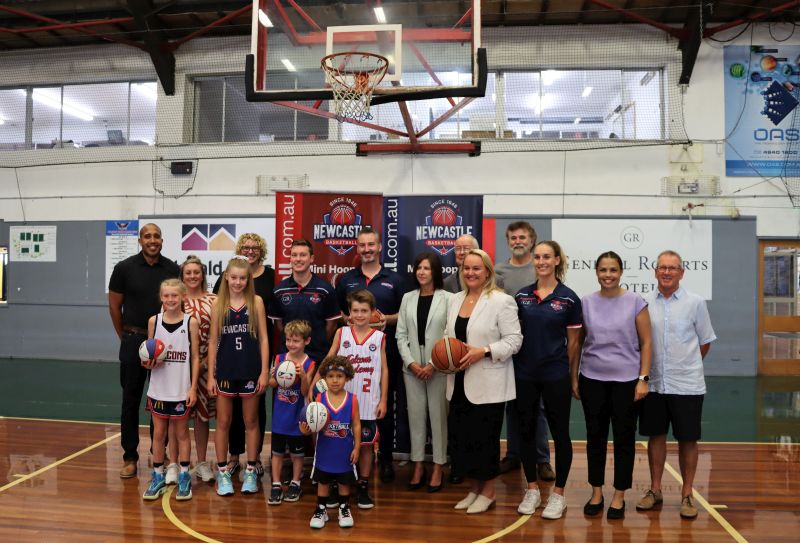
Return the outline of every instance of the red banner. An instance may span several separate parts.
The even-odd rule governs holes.
[[[304,238],[313,243],[315,259],[311,271],[335,285],[337,278],[357,265],[356,239],[361,229],[368,225],[382,233],[382,216],[383,196],[379,194],[348,194],[293,192],[277,192],[276,197],[276,269],[279,281],[291,274],[290,255],[292,240]]]

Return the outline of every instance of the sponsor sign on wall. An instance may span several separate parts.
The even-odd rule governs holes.
[[[797,114],[800,84],[800,45],[775,44],[768,46],[724,46],[724,77],[726,152],[726,175],[749,177],[782,175],[795,176],[800,175],[800,120]]]
[[[266,240],[268,252],[265,264],[274,266],[275,258],[275,219],[271,218],[196,217],[172,218],[151,218],[140,218],[140,223],[153,222],[161,228],[163,240],[162,254],[180,264],[190,255],[195,255],[203,262],[207,272],[209,289],[213,286],[219,276],[223,273],[227,263],[233,255],[238,237],[245,233],[256,233]]]
[[[381,233],[383,222],[381,217],[383,196],[379,194],[349,194],[294,192],[277,192],[276,197],[276,260],[278,281],[291,274],[290,251],[292,240],[304,238],[313,243],[315,260],[310,270],[335,285],[337,278],[357,265],[356,238],[363,227],[370,226]]]
[[[655,271],[657,255],[664,250],[673,250],[681,254],[684,263],[685,275],[681,283],[685,288],[708,300],[712,300],[712,221],[706,220],[590,219],[552,219],[552,238],[559,243],[567,257],[567,273],[565,283],[582,296],[599,289],[594,267],[597,258],[602,252],[613,251],[620,255],[624,263],[621,285],[625,288],[645,296],[657,290]]]
[[[108,287],[112,271],[115,265],[119,262],[139,252],[140,249],[138,241],[138,220],[118,220],[116,221],[106,221],[105,254],[105,289],[108,293]]]
[[[413,263],[417,254],[424,252],[434,252],[441,258],[445,276],[455,272],[454,247],[456,238],[466,234],[472,235],[480,242],[482,238],[483,197],[471,195],[449,195],[445,197],[439,196],[388,196],[384,198],[384,228],[383,261],[386,267],[403,274],[413,272]]]

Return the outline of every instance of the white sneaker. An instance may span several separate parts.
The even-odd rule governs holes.
[[[541,515],[543,519],[560,519],[567,507],[565,498],[559,494],[551,493],[548,499],[547,504]]]
[[[473,492],[469,492],[467,496],[456,504],[453,509],[460,510],[467,510],[471,504],[477,500],[478,494]]]
[[[536,509],[541,505],[541,497],[539,489],[535,488],[536,489],[527,489],[523,499],[518,508],[518,513],[525,515],[532,515]]]
[[[165,482],[168,485],[175,485],[177,484],[180,471],[179,465],[175,463],[171,463],[166,469]]]
[[[201,480],[206,483],[210,482],[214,480],[214,474],[209,465],[208,462],[199,462],[195,467],[195,472],[197,476]]]
[[[317,508],[315,512],[310,521],[310,527],[315,529],[319,529],[323,528],[329,519],[326,509],[322,508],[323,509]]]

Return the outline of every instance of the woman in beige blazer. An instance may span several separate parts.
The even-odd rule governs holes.
[[[396,335],[398,347],[403,363],[403,376],[406,392],[411,442],[411,461],[415,463],[414,473],[408,485],[408,490],[415,490],[424,486],[425,470],[423,462],[427,430],[426,419],[430,418],[433,455],[433,467],[427,490],[432,493],[442,489],[442,466],[446,463],[447,443],[447,402],[445,396],[446,376],[435,370],[431,362],[431,352],[434,345],[444,335],[449,299],[453,295],[443,289],[442,263],[436,253],[426,252],[417,256],[414,265],[414,282],[417,288],[403,296],[399,312]]]
[[[481,513],[495,504],[495,479],[499,473],[500,439],[505,402],[514,399],[516,394],[512,355],[518,351],[522,342],[517,306],[513,298],[496,287],[493,264],[488,254],[476,248],[469,252],[461,269],[462,279],[465,289],[451,298],[448,310],[446,333],[467,343],[469,350],[460,362],[460,371],[448,376],[446,392],[450,405],[454,434],[451,438],[451,448],[455,463],[466,477],[473,480],[470,493],[456,505],[455,509],[466,509],[467,513]]]

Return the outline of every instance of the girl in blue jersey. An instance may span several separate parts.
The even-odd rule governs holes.
[[[309,375],[314,374],[315,362],[304,352],[311,340],[312,328],[307,320],[294,320],[287,323],[283,329],[287,352],[276,356],[270,374],[270,386],[274,388],[272,418],[272,458],[271,463],[272,485],[268,501],[269,505],[279,505],[284,499],[288,502],[297,502],[302,494],[300,486],[304,459],[304,439],[297,423],[303,416],[306,404],[305,399],[310,387]],[[290,361],[295,365],[296,377],[294,383],[289,387],[279,387],[276,377],[276,370],[284,361]],[[293,474],[285,495],[282,488],[280,474],[287,446],[292,460]]]
[[[215,438],[215,445],[218,464],[217,493],[223,497],[234,493],[230,472],[227,467],[228,437],[232,415],[233,397],[241,396],[246,435],[247,468],[241,490],[245,494],[256,493],[258,489],[257,476],[255,470],[260,440],[258,421],[258,396],[264,393],[268,387],[269,359],[265,306],[262,297],[255,295],[252,274],[246,257],[237,256],[229,261],[223,276],[224,285],[212,307],[209,339],[207,384],[209,395],[217,398],[217,424]]]
[[[356,463],[359,459],[361,427],[357,397],[345,390],[345,383],[353,378],[354,370],[350,361],[342,356],[329,356],[323,362],[318,372],[326,382],[328,390],[316,396],[316,401],[322,403],[328,411],[328,418],[325,427],[318,433],[312,477],[318,484],[318,502],[310,523],[311,528],[323,528],[328,519],[326,508],[331,483],[338,483],[339,505],[339,527],[348,528],[353,526],[353,520],[349,505],[350,488],[356,483]],[[302,432],[307,435],[311,433],[309,426],[302,420],[299,424]]]

